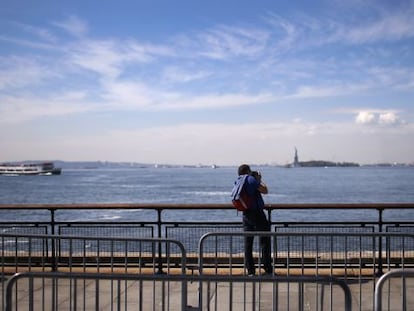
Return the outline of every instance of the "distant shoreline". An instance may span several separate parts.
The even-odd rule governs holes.
[[[58,167],[65,169],[85,169],[94,170],[92,169],[115,168],[133,169],[144,168],[204,168],[209,169],[228,168],[237,167],[237,165],[225,165],[221,166],[214,164],[181,165],[179,164],[157,164],[133,162],[122,162],[100,161],[70,161],[54,160],[53,163]],[[267,164],[249,163],[253,166],[258,167],[270,167],[293,168],[330,167],[403,167],[414,167],[414,163],[407,164],[405,163],[385,163],[363,164],[352,162],[338,162],[319,160],[314,160],[310,161],[300,161],[294,165],[293,163],[285,164]],[[32,160],[31,161],[7,162],[10,163],[42,162]]]

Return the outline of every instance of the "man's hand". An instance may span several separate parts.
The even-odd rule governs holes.
[[[268,190],[267,185],[262,182],[261,182],[258,188],[259,192],[263,194],[267,194],[268,192]]]

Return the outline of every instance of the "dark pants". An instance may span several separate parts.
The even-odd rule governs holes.
[[[248,232],[251,231],[270,231],[270,224],[262,210],[249,210],[243,214],[243,223],[244,231]],[[270,237],[261,236],[259,239],[261,252],[261,262],[266,272],[273,272],[271,257],[271,244]],[[253,248],[254,236],[245,236],[245,267],[249,274],[255,274],[255,265],[253,257]]]

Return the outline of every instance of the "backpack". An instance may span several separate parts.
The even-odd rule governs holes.
[[[234,209],[235,207],[237,211],[241,211],[243,212],[249,209],[249,199],[247,194],[245,190],[242,190],[242,192],[239,197],[238,199],[233,199],[232,202]]]
[[[238,211],[242,211],[243,212],[249,209],[250,205],[250,199],[245,188],[245,184],[247,177],[248,176],[240,176],[236,181],[234,184],[232,192],[232,204],[234,208]]]

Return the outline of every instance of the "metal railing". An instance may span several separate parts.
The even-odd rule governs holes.
[[[194,269],[208,278],[219,276],[240,279],[245,279],[243,245],[245,236],[254,236],[257,241],[259,236],[267,236],[271,239],[272,253],[272,262],[276,274],[269,277],[279,279],[284,277],[311,276],[315,278],[338,277],[350,286],[356,298],[354,306],[355,310],[362,310],[373,307],[374,293],[373,287],[380,275],[379,270],[384,272],[399,268],[412,267],[414,255],[414,235],[395,233],[341,233],[233,232],[213,232],[205,234],[199,241],[198,264]],[[186,250],[179,241],[154,238],[134,238],[114,237],[110,238],[94,237],[44,235],[21,235],[1,234],[1,270],[2,280],[19,271],[40,272],[58,272],[70,274],[95,272],[99,273],[152,275],[157,274],[176,274],[185,275],[188,268]],[[331,301],[335,300],[335,291],[323,288],[324,297]],[[290,286],[284,287],[285,292],[295,292],[303,295],[303,287],[294,287]],[[259,246],[256,241],[254,252],[258,266],[262,261]],[[383,244],[383,258],[379,261],[378,247]],[[221,295],[227,284],[223,288],[215,287],[216,295]],[[259,284],[265,276],[258,272],[259,278],[252,278]],[[367,289],[367,284],[372,284],[371,290]],[[197,298],[201,301],[206,299],[201,296]],[[201,294],[204,285],[200,284]],[[264,291],[276,291],[268,288]],[[229,292],[230,297],[235,293]],[[5,289],[2,285],[3,294]]]
[[[15,225],[48,225],[48,233],[53,234],[57,231],[57,225],[63,225],[80,224],[84,222],[80,221],[68,222],[60,220],[59,213],[62,212],[86,210],[95,211],[106,211],[135,210],[150,211],[154,213],[151,217],[151,220],[142,220],[134,222],[126,222],[123,224],[136,224],[153,226],[155,237],[162,237],[162,229],[164,225],[200,224],[190,221],[173,222],[165,220],[164,213],[171,211],[186,211],[190,210],[217,211],[230,210],[235,211],[231,204],[138,204],[126,203],[122,204],[106,203],[94,204],[0,204],[0,212],[12,210],[15,211],[22,211],[22,215],[27,216],[26,211],[43,211],[48,212],[43,215],[46,220],[36,222],[15,220]],[[270,221],[276,225],[284,225],[304,224],[307,222],[282,221],[277,214],[275,218],[273,214],[285,211],[295,211],[299,210],[304,212],[317,210],[324,211],[330,211],[334,210],[343,211],[357,211],[361,210],[374,211],[376,214],[376,220],[358,219],[358,221],[314,221],[308,223],[310,224],[319,224],[323,226],[334,223],[338,224],[357,225],[362,226],[371,225],[375,226],[377,232],[383,232],[387,226],[395,226],[414,225],[414,221],[405,218],[395,221],[389,221],[383,212],[397,210],[410,210],[414,209],[414,203],[364,203],[342,204],[334,203],[280,204],[272,204],[265,205],[265,207],[269,214]],[[220,224],[227,225],[229,222],[209,222],[208,220],[200,222],[204,224]],[[0,221],[0,228],[4,226],[10,226],[10,221],[4,222]],[[241,222],[233,222],[234,226]],[[101,221],[96,224],[108,223]],[[119,222],[108,222],[111,223],[121,223]]]
[[[385,272],[400,268],[406,269],[413,266],[414,254],[414,234],[386,233],[337,233],[263,232],[213,232],[204,235],[199,242],[199,264],[200,273],[215,274],[239,275],[244,273],[244,264],[243,260],[244,240],[247,236],[252,236],[257,240],[254,246],[254,252],[257,268],[264,262],[258,241],[260,237],[268,237],[272,247],[272,266],[276,269],[272,272],[277,275],[288,276],[303,275],[339,277],[351,287],[356,301],[354,305],[355,310],[373,309],[374,293],[373,287],[380,276]],[[266,275],[264,270],[258,269],[258,275]],[[336,294],[332,291],[326,293],[327,296]]]
[[[164,213],[178,210],[183,212],[194,209],[209,211],[220,209],[236,211],[228,204],[203,205],[82,204],[66,205],[0,205],[0,213],[7,210],[20,210],[25,213],[31,209],[48,211],[44,220],[35,222],[27,220],[0,221],[1,259],[2,292],[5,280],[13,273],[22,271],[61,272],[76,273],[80,272],[157,274],[161,272],[183,274],[182,267],[194,273],[200,271],[203,277],[218,277],[224,273],[226,277],[244,278],[243,234],[241,221],[186,221],[182,222],[168,221]],[[414,208],[414,203],[399,204],[267,204],[272,222],[272,232],[253,233],[256,237],[267,233],[272,239],[272,259],[278,278],[309,275],[313,277],[340,277],[349,287],[354,295],[353,310],[374,309],[374,285],[382,274],[395,269],[414,267],[413,241],[414,221],[408,218],[400,220],[389,219],[384,211]],[[312,211],[317,210],[356,210],[364,209],[376,211],[377,220],[296,222],[283,220],[278,213],[285,210],[301,210]],[[113,221],[64,221],[59,211],[80,210],[144,209],[154,212],[154,216],[149,220],[121,222]],[[166,239],[176,241],[182,246],[161,246],[159,242]],[[134,244],[139,239],[155,241],[151,246]],[[256,240],[254,254],[260,264],[260,252]],[[185,256],[181,256],[180,247],[184,250]],[[205,234],[218,236],[204,238]],[[324,291],[325,297],[331,296]]]
[[[388,272],[381,277],[376,284],[375,289],[375,311],[390,310],[401,310],[403,311],[412,310],[414,305],[414,269],[397,269]],[[387,292],[387,294],[384,298],[384,288]]]
[[[201,237],[199,244],[199,251],[200,269],[209,266],[217,271],[222,267],[231,268],[226,271],[232,272],[232,268],[244,265],[244,239],[249,236],[258,237],[268,237],[271,242],[273,266],[278,270],[288,274],[295,270],[303,273],[307,269],[312,269],[319,273],[332,274],[341,271],[341,275],[347,276],[354,275],[382,275],[384,270],[388,270],[392,268],[409,267],[414,266],[414,234],[400,233],[370,233],[364,232],[358,233],[312,232],[210,232]],[[256,242],[254,250],[259,264],[263,261],[261,257],[260,245]]]
[[[8,282],[6,293],[6,311],[18,310],[20,311],[37,309],[48,310],[164,310],[172,311],[177,310],[313,310],[351,310],[352,302],[351,293],[348,287],[344,282],[332,277],[293,276],[287,277],[273,277],[258,279],[230,276],[178,275],[158,274],[154,275],[130,274],[109,274],[73,273],[69,274],[55,273],[32,273],[15,274]],[[335,295],[325,296],[325,290],[334,291]]]
[[[25,234],[4,234],[0,235],[0,274],[2,282],[0,286],[2,295],[5,290],[4,283],[10,275],[20,272],[59,272],[71,274],[80,272],[85,273],[91,272],[102,273],[124,273],[147,274],[174,273],[186,274],[186,251],[182,244],[178,241],[168,239],[148,238],[107,237],[69,236]],[[1,306],[4,306],[3,295],[0,296]]]
[[[231,204],[125,204],[98,203],[94,204],[0,204],[0,214],[14,212],[16,219],[10,220],[0,220],[0,231],[13,233],[60,234],[87,236],[125,236],[137,238],[168,238],[181,241],[189,253],[188,260],[196,264],[197,258],[190,255],[197,252],[198,241],[205,233],[213,231],[242,231],[241,214],[237,218],[237,213]],[[414,232],[414,220],[408,217],[401,217],[401,219],[390,218],[388,212],[395,211],[414,210],[414,203],[373,203],[351,204],[266,204],[266,208],[272,224],[272,231],[279,231],[322,232],[342,229],[343,232]],[[338,221],[314,220],[307,222],[299,222],[283,219],[287,212],[320,213],[334,211],[350,213],[356,213],[363,210],[369,212],[371,216],[366,219],[359,218],[355,221]],[[77,215],[73,221],[64,216],[71,212],[90,211],[91,215],[102,212],[135,211],[139,210],[138,215],[145,214],[145,216],[132,221],[110,221],[106,220],[94,221],[81,221]],[[222,212],[234,213],[235,221],[221,220],[209,220],[208,215],[212,212]],[[206,214],[205,220],[193,221],[189,217],[185,217],[189,211],[195,211],[199,214]],[[183,221],[170,221],[172,213],[181,213]],[[36,221],[28,220],[27,213],[34,213],[38,216]],[[21,218],[17,217],[21,210]]]
[[[70,273],[74,269],[85,271],[91,267],[98,271],[103,269],[112,271],[116,269],[127,273],[129,269],[134,269],[134,272],[142,273],[143,269],[158,273],[162,272],[163,268],[168,270],[179,267],[185,274],[187,253],[181,242],[170,239],[146,238],[111,237],[56,235],[20,234],[2,234],[0,236],[1,273],[16,273],[22,268],[29,271],[34,269],[44,271],[55,271],[59,269],[67,269]]]

